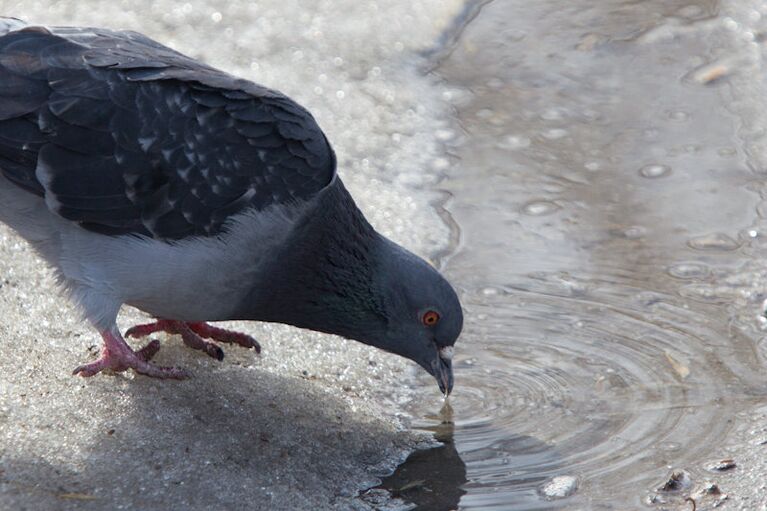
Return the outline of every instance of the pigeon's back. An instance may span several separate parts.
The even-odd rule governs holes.
[[[0,21],[0,173],[21,190],[43,199],[51,213],[91,231],[109,235],[136,234],[163,240],[179,240],[192,236],[217,236],[223,232],[232,218],[243,212],[310,201],[335,179],[335,159],[329,143],[309,112],[280,93],[217,70],[170,49],[138,33],[85,28],[27,26],[22,21],[3,17]]]

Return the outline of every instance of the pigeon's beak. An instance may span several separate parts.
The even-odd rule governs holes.
[[[436,379],[441,392],[447,397],[452,392],[454,381],[452,367],[453,346],[442,348],[438,351],[439,356],[432,362],[431,373]]]

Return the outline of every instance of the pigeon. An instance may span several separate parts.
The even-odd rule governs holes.
[[[15,230],[51,266],[62,288],[104,340],[100,359],[77,367],[74,373],[88,378],[102,371],[133,371],[150,377],[179,379],[189,376],[185,369],[155,365],[150,360],[160,347],[156,339],[135,351],[124,340],[161,331],[180,335],[186,345],[221,360],[224,353],[216,343],[235,344],[261,352],[259,343],[251,336],[209,325],[221,320],[247,320],[282,323],[352,339],[410,359],[430,373],[446,396],[453,388],[452,355],[464,321],[456,291],[433,266],[377,232],[364,217],[337,174],[337,161],[329,142],[311,114],[282,93],[226,73],[170,49],[137,32],[91,28],[34,26],[14,18],[0,18],[0,220]],[[115,320],[123,304],[145,311],[156,321],[132,327],[121,336]]]

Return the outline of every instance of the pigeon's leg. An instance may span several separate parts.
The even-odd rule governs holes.
[[[262,352],[260,345],[252,336],[238,332],[215,327],[203,322],[191,322],[187,324],[190,329],[200,336],[220,342],[232,344],[238,344],[246,348],[253,348],[258,353]]]
[[[157,366],[147,362],[159,349],[159,341],[153,341],[137,352],[133,351],[123,339],[116,327],[100,332],[104,342],[101,357],[96,361],[78,366],[72,374],[88,377],[92,376],[106,369],[118,372],[132,369],[138,373],[151,377],[181,379],[187,377],[187,373],[181,369]]]

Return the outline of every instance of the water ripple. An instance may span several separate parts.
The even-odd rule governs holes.
[[[629,496],[623,505],[637,505],[637,487],[650,491],[662,480],[669,466],[687,462],[698,464],[710,445],[717,443],[729,429],[728,422],[714,419],[727,411],[734,398],[733,389],[744,375],[753,375],[759,368],[731,360],[711,349],[711,340],[728,335],[714,328],[703,314],[686,309],[677,297],[658,293],[635,293],[624,284],[620,300],[615,289],[601,292],[598,284],[552,273],[493,294],[478,292],[466,300],[469,310],[466,335],[484,347],[480,354],[467,347],[455,357],[456,390],[451,402],[456,418],[454,440],[468,473],[467,493],[460,502],[464,508],[535,509],[556,507],[556,502],[542,501],[541,488],[556,475],[575,476],[586,490],[600,489]],[[412,408],[416,417],[434,403],[415,402]],[[730,349],[749,350],[746,341],[741,347],[732,339]],[[416,422],[424,427],[429,421]],[[740,399],[750,399],[745,392]]]

